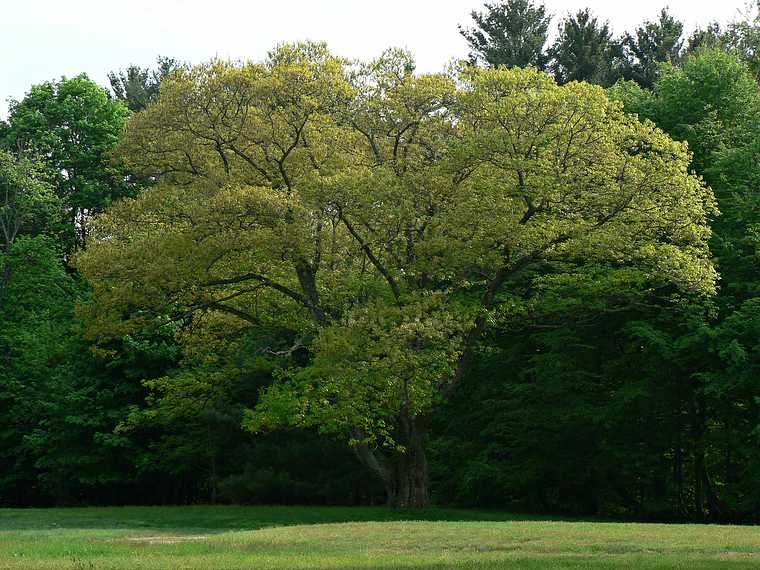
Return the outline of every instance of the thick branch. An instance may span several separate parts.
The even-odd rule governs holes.
[[[373,253],[367,244],[355,230],[351,223],[345,217],[341,208],[338,206],[339,217],[346,227],[351,235],[356,239],[372,264],[384,277],[390,287],[396,301],[399,301],[401,294],[400,288],[393,277],[387,269]]]
[[[215,302],[208,305],[208,307],[225,313],[231,314],[245,321],[255,325],[261,324],[261,321],[254,316],[244,311],[224,304],[224,303]]]
[[[438,386],[445,395],[449,395],[460,383],[470,363],[475,345],[485,329],[487,318],[487,312],[493,309],[497,295],[506,281],[511,277],[536,261],[550,248],[568,240],[570,236],[563,234],[546,243],[538,250],[529,255],[525,256],[513,263],[501,267],[489,282],[481,300],[481,310],[465,339],[463,350],[454,373],[441,379]]]
[[[313,267],[305,260],[299,260],[296,264],[296,272],[302,289],[304,293],[305,304],[309,308],[316,323],[322,326],[326,325],[328,321],[327,315],[321,307],[318,291],[316,286],[315,271]]]
[[[306,298],[296,291],[276,282],[275,282],[263,275],[255,273],[248,273],[233,278],[208,281],[202,285],[207,286],[219,286],[236,284],[248,281],[254,280],[259,282],[266,286],[276,290],[280,292],[301,304],[308,307],[308,302]]]

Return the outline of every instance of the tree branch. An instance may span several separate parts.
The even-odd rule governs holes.
[[[390,287],[396,301],[399,301],[401,294],[398,284],[387,269],[373,253],[367,244],[355,230],[351,223],[346,219],[340,206],[338,206],[338,212],[340,220],[344,223],[349,232],[360,245],[370,261],[386,280]]]

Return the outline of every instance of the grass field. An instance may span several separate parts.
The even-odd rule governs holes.
[[[760,528],[701,525],[673,525],[533,520],[496,513],[437,509],[403,514],[378,508],[201,507],[131,508],[0,510],[0,569],[65,569],[69,570],[132,569],[365,569],[402,568],[424,570],[451,568],[479,569],[494,568],[684,568],[693,569],[732,568],[760,568]]]

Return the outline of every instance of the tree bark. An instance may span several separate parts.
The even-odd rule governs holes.
[[[402,418],[401,422],[405,433],[405,453],[399,453],[394,459],[390,477],[385,481],[388,505],[394,508],[426,508],[429,504],[429,471],[426,453],[426,446],[429,434],[429,418],[421,416],[409,418]]]
[[[7,259],[0,273],[0,309],[2,309],[7,292],[10,287],[10,283],[12,275],[12,268],[10,259]]]
[[[424,416],[403,417],[399,419],[398,442],[404,446],[404,451],[385,451],[371,448],[365,444],[355,445],[354,450],[361,463],[379,477],[385,487],[388,507],[403,509],[410,508],[424,508],[430,505],[429,488],[429,469],[426,452],[426,444],[429,436],[430,422],[428,417]]]

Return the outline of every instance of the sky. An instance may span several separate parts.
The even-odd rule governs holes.
[[[457,24],[470,25],[470,11],[483,9],[483,0],[122,0],[0,0],[0,118],[7,114],[7,98],[21,99],[33,84],[85,72],[102,86],[108,86],[107,73],[134,64],[149,68],[159,54],[194,63],[217,57],[236,60],[260,60],[276,43],[306,39],[327,41],[335,53],[350,58],[372,58],[389,46],[409,48],[416,56],[419,71],[437,71],[452,59],[467,56],[467,44],[457,31]],[[631,29],[646,19],[654,19],[665,3],[689,30],[713,20],[725,23],[737,17],[746,4],[745,0],[543,0],[548,10],[555,15],[552,32],[562,16],[587,6],[602,20],[608,20],[616,35]]]

